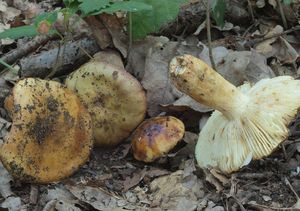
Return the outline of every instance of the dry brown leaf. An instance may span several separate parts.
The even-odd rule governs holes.
[[[158,178],[151,182],[150,187],[150,192],[147,196],[153,200],[151,206],[159,207],[161,209],[165,209],[178,210],[178,208],[182,206],[183,201],[193,201],[192,204],[196,204],[198,200],[204,196],[203,185],[201,180],[196,176],[192,174],[187,177],[182,176],[184,175],[183,171],[179,170],[167,176],[163,176]]]
[[[78,199],[84,202],[89,204],[97,210],[109,210],[113,208],[117,207],[117,202],[119,199],[111,194],[108,193],[100,188],[93,187],[81,185],[76,185],[72,186],[70,185],[66,185],[67,189]]]
[[[255,50],[260,53],[266,56],[267,58],[271,56],[275,53],[275,49],[272,46],[272,45],[277,39],[277,37],[273,38],[271,38],[262,42],[261,42],[255,46]],[[279,25],[277,25],[268,32],[265,36],[266,37],[272,36],[276,34],[279,34],[283,32],[283,27]]]
[[[126,191],[133,187],[137,185],[142,181],[146,174],[146,170],[147,171],[145,168],[135,173],[130,177],[126,177],[126,178],[124,182],[124,191]]]
[[[161,112],[159,106],[161,104],[167,104],[172,103],[179,97],[183,94],[177,90],[171,83],[169,79],[169,72],[168,68],[170,60],[176,55],[189,54],[197,56],[201,53],[202,49],[194,45],[186,45],[176,42],[169,42],[161,46],[152,47],[149,51],[146,57],[145,64],[145,73],[142,82],[143,87],[147,90],[148,114],[151,116],[156,116]]]
[[[290,64],[295,62],[299,57],[299,52],[285,39],[283,37],[279,37],[278,41],[277,42],[273,44],[274,49],[276,49],[276,51],[275,55],[279,60],[282,63],[286,63]]]
[[[270,78],[275,76],[272,70],[266,63],[266,58],[262,55],[253,50],[251,51],[234,51],[229,53],[224,59],[224,63],[218,67],[218,71],[224,78],[232,83],[237,86],[242,84],[246,81],[252,82],[256,82],[264,78]]]
[[[11,176],[8,172],[3,166],[1,162],[0,164],[0,193],[3,198],[8,198],[8,197],[13,195],[13,193],[11,189],[10,182],[13,181]]]

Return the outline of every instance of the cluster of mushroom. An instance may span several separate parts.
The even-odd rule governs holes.
[[[70,175],[88,160],[93,145],[100,146],[115,146],[130,135],[132,131],[136,128],[131,137],[132,148],[134,157],[138,160],[146,162],[151,162],[169,152],[182,138],[184,134],[184,124],[177,118],[170,116],[162,116],[149,119],[140,124],[146,116],[146,99],[144,90],[138,81],[126,71],[122,65],[112,65],[94,58],[67,77],[65,86],[57,82],[31,78],[20,80],[14,87],[11,94],[5,101],[5,107],[8,111],[13,121],[11,131],[0,148],[0,157],[3,164],[15,178],[27,182],[46,183],[60,180]],[[213,113],[200,133],[195,153],[198,164],[203,168],[217,168],[226,173],[235,171],[246,165],[253,159],[259,159],[268,155],[288,136],[287,126],[296,114],[300,104],[300,81],[288,76],[282,76],[271,79],[263,79],[253,86],[245,84],[238,88],[228,82],[201,60],[189,55],[174,57],[170,64],[170,78],[177,88],[201,103],[216,109]]]
[[[4,165],[13,176],[19,180],[25,182],[46,183],[60,180],[69,176],[88,160],[90,152],[93,146],[115,146],[131,134],[134,129],[143,121],[146,113],[146,99],[144,90],[138,81],[125,70],[121,63],[113,66],[100,58],[96,58],[85,64],[68,76],[65,82],[66,86],[54,81],[50,81],[33,78],[27,78],[19,81],[14,87],[11,94],[5,101],[5,107],[9,113],[13,122],[11,130],[0,150],[0,157]],[[135,132],[132,140],[134,156],[139,160],[150,162],[166,153],[182,138],[184,131],[184,126],[181,121],[173,117],[159,117],[148,120],[141,124]]]

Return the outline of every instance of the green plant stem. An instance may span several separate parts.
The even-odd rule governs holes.
[[[10,65],[5,62],[1,59],[0,60],[0,64],[11,70],[18,72],[19,71],[15,69]],[[1,72],[2,72],[2,71],[1,70]]]
[[[287,29],[288,27],[287,21],[285,16],[284,11],[283,9],[281,0],[277,0],[277,2],[279,9],[280,13],[284,28]]]
[[[132,34],[132,13],[130,12],[128,13],[129,25],[129,52],[131,50],[132,46],[133,39]]]
[[[209,52],[209,56],[211,64],[213,69],[217,71],[213,56],[212,51],[212,46],[211,48],[212,43],[211,38],[211,28],[210,24],[211,26],[210,19],[210,6],[211,0],[208,0],[207,3],[206,14],[207,34],[208,44]]]

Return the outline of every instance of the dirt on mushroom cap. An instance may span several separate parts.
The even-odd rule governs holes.
[[[79,98],[71,91],[58,82],[41,80],[32,78],[27,78],[18,82],[13,89],[12,95],[6,100],[6,108],[11,113],[13,122],[11,130],[0,150],[0,156],[3,163],[10,173],[16,178],[25,182],[46,183],[56,181],[69,176],[83,164],[88,160],[91,148],[93,144],[91,118],[87,111],[81,103]]]
[[[93,124],[95,143],[98,146],[113,146],[121,142],[124,138],[128,137],[131,132],[144,118],[146,111],[146,99],[144,90],[138,81],[126,71],[117,67],[104,62],[91,61],[81,67],[66,79],[66,83],[67,87],[76,92],[91,114]]]

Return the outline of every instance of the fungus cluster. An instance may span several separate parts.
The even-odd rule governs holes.
[[[197,58],[189,55],[174,57],[170,63],[170,72],[171,80],[179,90],[187,94],[199,102],[215,109],[215,110],[200,133],[195,152],[197,161],[200,167],[207,168],[211,167],[217,168],[226,173],[238,170],[243,166],[248,164],[253,159],[260,159],[270,154],[288,135],[288,125],[295,116],[300,105],[300,80],[295,80],[289,76],[281,76],[270,79],[264,79],[252,86],[249,84],[244,84],[238,88],[227,81],[204,62]]]

